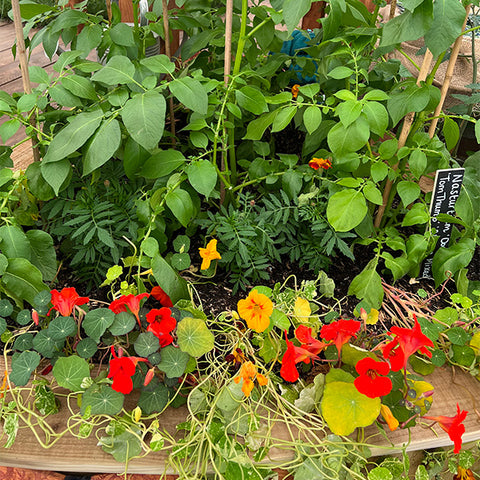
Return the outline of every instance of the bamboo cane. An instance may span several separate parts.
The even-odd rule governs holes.
[[[170,60],[171,58],[170,33],[169,23],[168,6],[168,0],[162,0],[162,5],[163,21],[165,41],[165,53]],[[172,96],[169,99],[169,111],[171,126],[170,124],[170,129],[172,137],[172,146],[175,147],[176,141],[175,137],[176,133],[175,124],[174,106]]]
[[[106,0],[106,5],[107,15],[109,23],[111,23],[112,19],[112,13],[111,0]]]
[[[224,83],[225,87],[227,87],[229,79],[231,68],[232,41],[232,33],[233,11],[233,0],[227,0],[226,5],[225,30],[225,40],[224,63]]]
[[[16,36],[17,50],[22,77],[23,88],[25,93],[28,94],[32,93],[32,92],[28,69],[28,61],[26,53],[25,41],[24,40],[22,23],[19,2],[19,0],[11,0],[14,19],[14,24]],[[33,157],[35,161],[40,161],[40,153],[38,148],[36,145],[37,141],[35,133],[31,135]],[[29,122],[32,126],[36,126],[36,117],[34,113],[30,117]]]
[[[433,138],[442,108],[448,92],[457,58],[458,57],[463,38],[461,34],[456,40],[453,46],[444,79],[441,91],[441,97],[434,113],[434,117],[429,128],[429,134],[430,138]],[[471,7],[470,4],[465,7],[466,14],[462,29],[462,35],[465,30]]]
[[[379,228],[387,205],[391,190],[394,182],[387,177],[383,194],[383,201],[381,206],[379,206],[374,223],[375,228]],[[409,134],[414,118],[414,112],[410,112],[405,116],[398,143],[398,149],[402,148],[405,144]],[[428,74],[433,57],[432,53],[427,48],[424,58],[417,80],[417,85],[420,85],[421,82],[425,80]],[[391,168],[395,171],[398,167],[399,163],[398,162]]]

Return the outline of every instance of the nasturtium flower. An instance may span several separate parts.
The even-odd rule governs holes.
[[[466,469],[459,465],[457,467],[457,474],[454,475],[453,480],[475,480],[474,474],[473,473],[471,469]]]
[[[297,99],[299,93],[299,89],[300,85],[296,84],[294,85],[293,85],[291,89],[292,97],[293,99]]]
[[[51,310],[53,309],[59,312],[61,316],[67,317],[71,315],[73,311],[75,306],[85,304],[89,302],[89,297],[80,297],[73,286],[68,288],[64,288],[59,292],[55,289],[51,291],[51,302],[53,306],[49,311],[47,315],[49,315]]]
[[[159,309],[153,309],[148,312],[146,316],[146,319],[149,324],[146,330],[153,333],[159,340],[161,347],[167,346],[173,342],[173,338],[170,333],[176,328],[176,320],[171,315],[171,310],[165,306]]]
[[[135,373],[136,366],[138,362],[142,361],[146,362],[148,360],[138,357],[129,357],[117,356],[112,346],[111,350],[113,357],[109,363],[109,369],[108,378],[113,378],[112,389],[123,394],[129,394],[133,389],[133,382],[132,378]]]
[[[322,351],[326,346],[326,344],[317,339],[313,338],[312,333],[312,328],[301,324],[296,328],[295,333],[295,337],[302,343],[301,347],[314,355],[316,355]]]
[[[117,299],[111,302],[108,308],[116,314],[123,312],[127,312],[127,306],[130,311],[136,318],[138,323],[141,328],[141,323],[139,317],[140,303],[142,299],[147,297],[150,295],[147,293],[140,293],[142,294],[135,295],[131,294],[127,295],[123,295]]]
[[[454,453],[459,453],[461,449],[462,443],[462,436],[465,432],[465,427],[462,422],[464,421],[468,413],[468,412],[464,410],[460,411],[460,408],[457,402],[457,413],[454,417],[442,416],[423,416],[422,418],[433,421],[438,423],[443,430],[447,433],[449,437],[454,443]]]
[[[241,318],[242,318],[246,321],[249,328],[259,333],[267,329],[270,323],[270,317],[273,312],[273,303],[266,295],[259,293],[254,289],[249,294],[246,299],[239,300],[237,307],[238,312]]]
[[[245,396],[249,396],[254,387],[254,382],[255,378],[262,387],[268,383],[268,379],[263,375],[258,373],[256,367],[251,361],[246,361],[248,362],[243,363],[239,371],[238,376],[234,378],[234,382],[238,384],[242,379],[242,390]]]
[[[332,163],[330,159],[318,158],[313,158],[313,159],[309,161],[309,166],[315,170],[317,170],[321,168],[326,170],[332,167]]]
[[[166,292],[159,286],[156,286],[151,289],[150,295],[154,298],[160,303],[162,307],[171,307],[174,305],[173,304],[170,298]]]
[[[397,429],[399,425],[399,421],[395,418],[391,411],[389,407],[383,404],[381,404],[380,412],[382,416],[386,422],[391,432]]]
[[[321,338],[328,341],[333,341],[337,348],[339,359],[341,352],[342,346],[346,343],[353,337],[355,337],[361,326],[361,322],[354,320],[344,320],[342,319],[323,326],[320,332]]]
[[[207,244],[206,248],[199,248],[199,253],[202,259],[201,270],[205,270],[209,268],[212,260],[221,259],[221,255],[217,252],[217,239],[212,239]]]
[[[354,384],[358,391],[370,398],[375,398],[387,395],[392,391],[392,383],[390,378],[386,377],[390,370],[388,363],[384,361],[377,361],[370,357],[366,357],[357,362],[355,368],[359,376],[354,380]]]
[[[434,347],[433,343],[427,336],[422,333],[421,328],[415,316],[414,318],[415,324],[411,329],[394,326],[390,329],[390,333],[396,336],[393,340],[383,347],[382,353],[385,359],[389,361],[392,371],[398,371],[406,368],[409,357],[414,353],[418,351],[426,355],[431,358],[433,353],[426,347]]]

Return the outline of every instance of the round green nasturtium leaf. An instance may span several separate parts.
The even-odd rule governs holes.
[[[0,299],[0,316],[5,317],[11,315],[13,311],[13,306],[10,301],[6,299],[2,299],[1,301]]]
[[[415,355],[409,356],[409,362],[411,366],[415,372],[421,375],[428,375],[435,370],[435,366],[430,362],[428,362],[424,359]]]
[[[33,340],[33,348],[43,356],[47,358],[53,357],[54,353],[62,347],[64,343],[63,339],[59,340],[55,340],[48,330],[40,330],[35,336]]]
[[[5,319],[1,317],[0,318],[0,335],[2,335],[5,331],[7,328],[7,323]]]
[[[32,372],[36,369],[40,362],[41,357],[37,352],[29,351],[25,351],[20,354],[12,358],[11,366],[12,370],[9,377],[10,377],[11,382],[18,386],[25,386],[28,382],[30,378]]]
[[[136,318],[131,314],[127,312],[122,312],[117,314],[116,314],[113,322],[109,329],[112,335],[117,336],[125,335],[126,334],[133,330],[136,324]]]
[[[73,317],[68,316],[68,317],[59,316],[50,322],[48,327],[48,331],[51,337],[55,340],[61,340],[75,333],[77,329],[77,325]]]
[[[168,402],[169,396],[169,392],[167,387],[163,384],[156,381],[152,381],[148,386],[143,388],[140,397],[138,401],[138,405],[145,414],[150,415],[151,413],[163,411]]]
[[[72,356],[58,358],[53,368],[53,375],[60,386],[68,389],[74,392],[81,391],[82,389],[81,385],[85,377],[90,377],[90,370],[89,365],[86,360],[75,355],[70,355]]]
[[[13,348],[16,350],[21,351],[25,351],[31,349],[33,346],[33,341],[34,335],[31,333],[23,333],[16,338]]]
[[[162,357],[161,362],[157,365],[160,371],[164,371],[168,378],[172,378],[179,377],[184,373],[190,357],[189,354],[184,352],[178,348],[170,345],[161,349],[161,353]]]
[[[39,411],[41,415],[45,416],[57,413],[59,410],[56,399],[55,395],[49,387],[45,385],[37,385],[35,388],[35,408]]]
[[[111,326],[114,322],[115,316],[114,312],[107,308],[100,308],[91,311],[86,314],[82,322],[82,326],[86,334],[97,342],[99,342],[101,337],[105,332],[107,328]]]
[[[372,399],[360,393],[352,383],[339,382],[326,383],[321,404],[321,409],[323,417],[331,431],[335,434],[344,436],[349,435],[358,427],[365,427],[373,423],[379,414],[381,402],[380,398],[376,398]]]
[[[180,271],[180,270],[184,270],[189,268],[191,264],[191,259],[189,254],[187,253],[176,253],[171,256],[170,261],[173,268]]]
[[[391,472],[390,472],[388,468],[382,466],[378,466],[371,470],[368,474],[368,480],[392,480],[393,476]]]
[[[460,346],[465,345],[470,342],[470,336],[463,328],[459,327],[454,327],[445,331],[445,333],[452,344]]]
[[[136,353],[140,356],[145,358],[152,354],[158,350],[160,346],[159,339],[151,332],[141,332],[138,337],[134,344],[134,348]]]
[[[189,317],[187,317],[177,324],[177,341],[181,350],[195,357],[200,357],[214,348],[214,335],[208,328],[204,321],[200,319]]]
[[[50,291],[46,290],[43,290],[36,294],[34,298],[33,303],[34,308],[38,310],[46,308],[49,304],[51,300],[51,295]]]
[[[475,357],[475,352],[471,347],[465,346],[456,345],[452,345],[452,356],[454,361],[459,364],[466,367],[470,367],[474,364],[476,356]]]
[[[101,437],[99,443],[104,451],[112,455],[117,462],[124,463],[128,462],[132,458],[139,456],[142,452],[142,447],[140,437],[140,431],[137,427],[135,433],[126,430],[121,433],[106,437]]]
[[[161,352],[155,352],[148,356],[148,361],[153,365],[158,365],[161,361],[162,355],[161,357]]]
[[[32,319],[30,311],[26,309],[23,309],[17,314],[16,321],[18,324],[23,326],[26,325],[32,321]]]
[[[82,358],[87,359],[92,357],[96,353],[97,349],[97,345],[95,341],[90,337],[86,337],[79,342],[76,347],[76,351],[78,355]]]
[[[90,415],[115,415],[119,413],[123,407],[124,397],[122,393],[114,391],[109,385],[103,384],[94,384],[88,388],[82,396],[81,414],[83,415],[89,405],[91,408]]]
[[[190,248],[190,239],[188,236],[184,235],[178,235],[173,241],[173,247],[175,251],[175,252],[180,253],[188,252]]]
[[[440,349],[436,349],[432,351],[432,356],[430,360],[435,367],[440,367],[444,365],[446,361],[446,357],[445,353],[441,350]]]

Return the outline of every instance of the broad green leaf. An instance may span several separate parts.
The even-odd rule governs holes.
[[[53,163],[49,163],[41,162],[40,168],[42,176],[48,183],[52,188],[57,196],[59,192],[65,184],[65,182],[69,177],[72,173],[72,168],[69,159],[65,159],[63,160],[56,161]]]
[[[342,123],[338,123],[329,130],[327,137],[327,141],[331,151],[336,155],[341,156],[344,154],[357,151],[366,144],[370,136],[370,131],[367,119],[363,116],[362,115],[346,128]]]
[[[187,191],[180,188],[176,188],[176,189],[169,191],[165,197],[165,201],[168,207],[172,212],[179,222],[185,227],[189,224],[193,217],[194,213],[194,208],[192,200],[189,193]]]
[[[455,210],[457,214],[466,224],[473,225],[480,215],[480,186],[475,174],[469,169],[468,169],[464,178],[460,196],[459,196],[455,205]]]
[[[450,151],[455,147],[459,139],[460,135],[459,125],[452,119],[448,116],[444,118],[443,133],[445,140],[447,148]]]
[[[65,51],[60,54],[57,60],[53,66],[53,70],[59,73],[66,69],[69,65],[73,63],[80,55],[81,57],[82,52],[78,50],[71,51]],[[50,83],[50,81],[47,81],[43,83]],[[45,75],[46,71],[44,73],[40,75]]]
[[[103,165],[105,163],[114,155],[121,143],[121,131],[119,122],[115,118],[110,118],[103,121],[99,128],[94,135],[86,151],[83,161],[83,174],[84,176],[92,172]]]
[[[0,125],[0,136],[5,144],[19,129],[21,125],[21,124],[17,119],[13,118],[11,119],[6,121]]]
[[[48,327],[48,331],[51,336],[53,340],[62,340],[69,336],[74,334],[77,330],[77,325],[73,317],[67,316],[69,317],[58,316],[49,323]]]
[[[63,77],[61,81],[62,86],[74,95],[81,98],[84,98],[95,101],[98,99],[94,86],[88,78],[79,75],[73,74]]]
[[[327,209],[327,217],[328,221],[336,231],[342,232],[346,232],[353,229],[361,223],[367,213],[368,210],[364,195],[359,191],[352,189],[345,189],[336,193],[329,198]]]
[[[186,299],[190,298],[187,287],[186,281],[175,272],[162,256],[158,254],[151,260],[151,267],[156,281],[158,285],[161,285],[174,304],[181,299]]]
[[[163,134],[164,128],[166,105],[164,97],[160,94],[154,91],[148,91],[144,93],[135,95],[134,97],[127,101],[122,111],[122,118],[125,126],[128,132],[136,142],[142,146],[147,150],[151,150],[158,146],[158,144]]]
[[[397,191],[400,197],[405,208],[409,206],[413,202],[419,198],[421,192],[418,184],[411,181],[403,180],[398,183],[397,187]]]
[[[436,0],[433,4],[433,21],[429,30],[425,33],[424,37],[426,46],[432,53],[435,58],[450,47],[461,33],[466,12],[460,1],[456,0]]]
[[[320,125],[322,120],[322,116],[321,109],[317,106],[310,106],[305,109],[303,116],[303,120],[305,127],[307,131],[310,135],[314,133]]]
[[[161,362],[157,366],[160,370],[164,372],[168,378],[173,378],[180,377],[185,371],[188,362],[190,358],[190,355],[176,347],[171,345],[164,347],[161,351]]]
[[[325,385],[321,406],[322,415],[331,431],[335,434],[344,436],[349,435],[358,427],[365,427],[372,424],[380,413],[380,406],[381,402],[380,398],[376,398],[372,399],[360,393],[353,384],[344,382],[330,382]]]
[[[402,222],[402,226],[411,226],[413,225],[426,223],[430,220],[430,215],[425,205],[421,203],[415,203],[412,207],[406,214]]]
[[[362,111],[362,102],[355,100],[346,100],[338,105],[336,109],[336,113],[339,117],[344,127],[346,128],[350,125],[361,115]]]
[[[76,48],[83,53],[81,57],[86,57],[91,51],[97,48],[100,44],[102,37],[103,32],[101,26],[97,24],[92,24],[90,25],[85,25],[80,33],[77,38]]]
[[[143,387],[138,401],[138,405],[141,409],[144,414],[148,415],[157,412],[162,412],[167,404],[169,397],[169,393],[168,389],[165,385],[158,382],[152,381],[147,387]]]
[[[247,131],[243,139],[248,140],[261,140],[265,131],[273,123],[279,111],[278,109],[271,112],[262,115],[249,123],[247,127]]]
[[[100,124],[103,117],[103,111],[99,108],[89,112],[81,113],[70,118],[70,123],[57,133],[50,144],[42,163],[58,162],[65,159],[69,155],[79,149],[93,134]],[[53,186],[49,178],[45,179]]]
[[[417,87],[414,83],[403,90],[392,93],[387,103],[387,107],[394,126],[409,112],[420,112],[428,105],[430,98],[430,94],[428,86]]]
[[[330,77],[336,79],[341,79],[348,78],[354,74],[354,72],[351,68],[343,66],[338,66],[326,74]]]
[[[82,322],[82,326],[86,334],[90,337],[97,342],[99,342],[101,337],[105,332],[107,328],[111,326],[114,322],[115,316],[114,312],[107,308],[99,308],[94,310],[89,311],[85,316]]]
[[[25,386],[28,382],[32,373],[37,367],[39,365],[41,357],[37,352],[28,351],[24,351],[20,355],[12,357],[11,368],[12,370],[9,376],[11,382],[18,386]]]
[[[388,252],[383,252],[381,256],[385,261],[385,265],[392,273],[394,280],[395,281],[404,276],[409,270],[410,266],[410,262],[408,258],[404,255],[398,257],[394,257]]]
[[[387,93],[382,90],[375,89],[369,91],[364,95],[363,100],[364,101],[381,101],[388,100],[389,96]]]
[[[161,54],[139,60],[141,61],[139,62],[150,70],[155,73],[162,74],[172,74],[175,70],[175,63],[170,60],[165,54]]]
[[[365,299],[372,308],[379,309],[382,303],[384,294],[381,277],[376,270],[377,263],[375,259],[367,264],[363,271],[354,278],[349,287],[348,292],[349,295],[354,295],[359,299]]]
[[[368,101],[363,106],[363,113],[365,114],[371,131],[376,134],[382,137],[385,133],[388,126],[389,118],[388,113],[385,107],[380,103],[373,101]]]
[[[410,170],[417,179],[423,174],[427,166],[427,159],[426,155],[422,150],[418,149],[414,149],[411,153],[409,159],[409,164]]]
[[[147,357],[152,354],[158,351],[160,347],[159,339],[151,332],[141,332],[138,337],[134,344],[134,348],[136,353],[141,357]]]
[[[104,83],[108,85],[126,84],[134,82],[135,67],[131,61],[125,56],[113,56],[102,69],[98,71],[92,76],[92,80]]]
[[[0,251],[8,258],[24,258],[30,261],[31,257],[31,247],[28,238],[21,228],[13,225],[4,225],[0,227]]]
[[[382,466],[378,466],[369,471],[368,476],[368,480],[393,480],[394,477],[388,468]]]
[[[53,101],[63,107],[71,108],[75,107],[79,107],[83,106],[82,100],[78,97],[74,95],[61,85],[57,84],[49,88],[49,93]]]
[[[151,157],[146,160],[140,172],[140,175],[149,179],[156,179],[168,175],[181,166],[186,162],[184,155],[178,150],[169,149],[167,150],[159,150],[153,153]]]
[[[186,171],[190,184],[194,187],[196,191],[208,198],[212,192],[217,182],[217,173],[213,164],[209,161],[205,159],[192,162],[187,166]]]
[[[297,106],[288,106],[284,108],[280,108],[278,113],[275,118],[272,125],[272,132],[276,132],[281,131],[287,127],[290,123],[295,115],[297,111]]]
[[[263,113],[268,111],[268,109],[265,98],[261,91],[249,86],[245,86],[235,92],[236,98],[239,105],[246,110],[256,115],[259,115]]]
[[[205,87],[199,82],[191,77],[182,77],[174,80],[169,83],[169,88],[173,95],[186,107],[204,116],[207,112],[208,106],[208,96]]]
[[[204,321],[197,318],[188,317],[184,318],[178,323],[176,332],[178,345],[180,349],[194,357],[200,357],[214,348],[214,335],[208,328]]]
[[[22,19],[28,20],[36,16],[50,11],[54,9],[53,5],[43,4],[38,3],[31,1],[27,2],[23,2],[19,4],[20,8],[20,11]]]
[[[8,266],[2,278],[3,287],[8,295],[16,301],[20,306],[25,299],[28,303],[33,304],[35,296],[42,290],[46,290],[49,288],[43,283],[41,272],[28,260],[21,258],[11,258],[8,262]]]
[[[307,14],[310,8],[312,0],[285,0],[283,3],[283,16],[287,30],[289,36],[297,27],[302,18]]]
[[[89,365],[86,360],[75,355],[70,355],[72,356],[58,358],[54,365],[52,373],[58,384],[62,387],[72,391],[73,392],[77,392],[83,390],[81,386],[83,379],[90,376],[90,370]]]
[[[91,407],[90,415],[114,415],[119,414],[123,406],[124,396],[122,393],[114,391],[109,385],[103,384],[94,384],[86,390],[82,396],[81,409],[81,414],[83,415],[88,407]]]
[[[142,446],[140,438],[140,430],[135,427],[136,432],[132,432],[128,430],[125,430],[120,433],[106,437],[100,437],[99,444],[105,452],[111,454],[116,461],[122,463],[128,463],[129,460],[142,454]]]
[[[42,230],[27,230],[26,236],[30,244],[31,257],[30,259],[31,263],[37,267],[42,274],[43,280],[47,281],[51,281],[55,278],[57,271],[56,251],[53,245],[53,239],[48,233]]]
[[[473,256],[475,249],[475,241],[469,238],[464,238],[448,248],[441,248],[435,253],[432,264],[432,271],[435,281],[437,287],[447,278],[447,274],[454,274],[462,268],[468,266]]]
[[[136,324],[136,318],[131,314],[127,312],[122,312],[117,314],[116,313],[114,320],[109,329],[112,335],[117,336],[121,336],[126,334],[133,330]]]
[[[117,45],[126,46],[126,47],[135,45],[135,40],[133,34],[133,30],[130,26],[125,23],[118,23],[111,28],[110,28],[109,32],[111,40]]]
[[[363,190],[366,199],[371,202],[377,205],[382,205],[383,201],[382,194],[380,190],[376,187],[374,183],[369,181],[370,182],[367,182]]]

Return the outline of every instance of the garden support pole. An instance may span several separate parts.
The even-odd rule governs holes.
[[[17,53],[19,57],[19,61],[21,70],[24,92],[27,94],[33,93],[32,92],[28,69],[28,63],[24,38],[19,2],[19,0],[12,0],[12,8],[13,12],[17,46]],[[31,136],[34,161],[40,161],[40,155],[38,147],[36,145],[37,142],[36,135],[32,134]],[[30,117],[29,122],[34,127],[36,123],[36,116],[33,112]]]
[[[389,199],[391,190],[394,182],[387,177],[383,194],[383,201],[381,206],[379,206],[375,219],[374,226],[375,228],[379,228]],[[415,114],[414,112],[410,112],[405,116],[402,128],[398,142],[398,149],[402,148],[405,144],[412,126]],[[417,85],[420,85],[421,82],[425,80],[428,74],[433,57],[432,53],[427,48],[424,58],[417,80]],[[391,168],[395,171],[398,167],[398,162]]]
[[[463,40],[463,36],[470,13],[471,6],[467,4],[466,10],[466,14],[462,29],[462,34],[458,36],[453,46],[441,90],[441,97],[434,113],[434,117],[429,128],[429,134],[430,138],[433,138],[442,108],[449,89],[455,66]]]
[[[167,0],[162,0],[162,4],[163,22],[165,38],[165,53],[170,60],[171,58],[170,35],[169,20],[168,9],[168,5]],[[170,96],[169,101],[169,112],[171,125],[170,130],[172,137],[172,146],[175,147],[176,141],[175,137],[176,133],[175,126],[174,105],[172,96]]]

